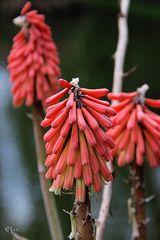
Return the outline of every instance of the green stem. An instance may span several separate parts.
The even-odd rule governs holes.
[[[40,125],[42,118],[43,112],[42,107],[37,105],[38,104],[34,104],[33,111],[33,126],[35,142],[37,158],[37,164],[39,177],[41,190],[46,214],[50,231],[51,237],[52,240],[63,240],[62,228],[61,228],[55,200],[53,194],[49,192],[49,188],[50,186],[49,182],[45,178],[45,170],[44,166],[45,154],[45,148],[43,138],[43,130]]]

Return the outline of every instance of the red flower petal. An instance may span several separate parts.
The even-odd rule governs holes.
[[[155,99],[145,98],[145,103],[150,106],[156,108],[160,108],[160,101],[158,98],[157,100]]]
[[[28,12],[30,9],[32,5],[31,2],[27,1],[29,2],[26,2],[26,3],[22,9],[21,11],[21,15],[27,14],[25,13]]]
[[[88,123],[91,128],[95,130],[96,129],[100,126],[99,125],[95,118],[83,107],[82,106],[82,111],[84,116]]]
[[[66,88],[56,94],[46,99],[46,103],[49,104],[53,104],[59,101],[68,91],[68,89]]]
[[[79,131],[79,136],[80,146],[80,150],[82,165],[88,164],[89,162],[89,157],[87,145],[85,137],[83,132],[81,131]]]
[[[83,176],[84,182],[86,186],[90,186],[92,183],[92,175],[91,168],[89,164],[87,164],[83,166]]]
[[[74,94],[72,93],[70,93],[69,98],[67,102],[66,106],[69,110],[73,105],[74,101]]]
[[[86,125],[87,126],[83,116],[82,111],[80,108],[77,108],[77,116],[78,126],[80,130],[84,131],[86,129]]]
[[[109,91],[109,90],[105,88],[99,89],[94,89],[80,88],[80,90],[84,93],[89,95],[95,98],[99,98],[104,96],[108,96],[107,95]]]
[[[74,167],[71,166],[67,167],[65,174],[65,178],[63,187],[66,189],[71,189],[73,185],[73,168]]]
[[[72,86],[73,85],[64,79],[59,79],[58,82],[58,84],[62,86],[64,88],[71,88]]]
[[[77,118],[76,111],[76,102],[74,101],[73,105],[69,112],[69,121],[71,124],[76,122]]]

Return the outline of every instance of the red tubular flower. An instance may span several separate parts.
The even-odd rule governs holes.
[[[46,151],[48,156],[44,164],[49,168],[46,174],[47,178],[53,179],[53,183],[50,189],[56,193],[60,193],[62,189],[69,190],[75,186],[76,190],[76,199],[83,202],[85,199],[85,190],[86,186],[91,190],[98,192],[101,190],[103,180],[106,181],[112,181],[112,175],[107,168],[106,161],[112,160],[111,150],[114,146],[114,142],[104,129],[112,127],[112,122],[108,116],[113,116],[117,113],[113,108],[109,107],[109,103],[98,99],[99,98],[108,95],[108,89],[99,89],[91,90],[93,89],[80,88],[78,85],[78,79],[75,79],[70,83],[63,79],[61,79],[57,82],[65,89],[50,97],[46,101],[47,107],[46,112],[46,116],[41,125],[44,127],[52,126],[51,127],[44,136],[44,140],[46,143]],[[68,93],[69,97],[62,101],[57,102],[62,98]]]
[[[58,55],[56,46],[51,36],[51,32],[50,27],[46,25],[44,15],[38,14],[37,10],[30,10],[31,6],[31,2],[27,2],[24,6],[19,17],[15,18],[14,21],[15,24],[21,27],[20,31],[13,39],[13,44],[12,48],[8,57],[8,67],[13,85],[11,90],[13,95],[13,105],[17,107],[21,106],[25,100],[26,106],[31,106],[35,100],[43,101],[52,94],[56,92],[58,88],[57,80],[61,74],[59,66],[60,61]]]
[[[117,155],[118,159],[118,165],[122,166],[126,163],[131,163],[135,158],[138,165],[143,166],[145,154],[148,160],[151,167],[156,167],[160,165],[160,116],[148,109],[148,107],[160,108],[160,100],[155,100],[144,97],[145,92],[148,88],[148,85],[144,85],[135,92],[129,93],[121,93],[117,94],[109,93],[108,98],[112,100],[117,100],[121,102],[113,106],[113,107],[118,113],[114,118],[115,127],[109,131],[109,135],[115,140],[116,146],[112,151],[114,155]]]

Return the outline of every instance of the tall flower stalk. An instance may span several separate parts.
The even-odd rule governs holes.
[[[48,192],[48,183],[44,177],[45,173],[44,163],[45,157],[45,149],[43,141],[43,130],[40,126],[43,116],[43,107],[46,98],[57,91],[59,88],[57,83],[57,79],[60,75],[59,60],[57,49],[55,44],[51,36],[51,32],[50,27],[46,25],[44,15],[39,14],[37,10],[30,10],[32,6],[30,2],[27,2],[22,9],[20,15],[12,21],[21,28],[20,32],[13,38],[13,45],[8,58],[8,67],[12,83],[13,105],[15,107],[20,107],[24,102],[26,106],[32,107],[33,113],[33,125],[36,149],[37,157],[37,164],[42,194],[49,227],[52,240],[62,240],[63,238],[62,230],[60,226],[55,200],[52,194]]]
[[[41,108],[38,104],[34,104],[32,113],[32,117],[34,134],[35,143],[37,159],[37,164],[39,177],[41,190],[46,214],[48,222],[48,224],[52,240],[62,240],[63,238],[62,228],[61,227],[58,213],[55,199],[53,195],[48,190],[49,186],[49,182],[45,179],[45,176],[46,170],[44,166],[44,160],[46,156],[45,153],[45,148],[43,140],[43,136],[44,132],[40,125],[41,122],[43,117],[42,114]]]
[[[130,4],[131,0],[120,0],[119,3],[119,8],[120,8],[118,16],[118,37],[116,50],[114,56],[114,61],[113,80],[113,84],[112,91],[115,93],[122,91],[123,81],[124,67],[126,51],[127,51],[128,39],[128,16]],[[104,232],[106,228],[106,223],[109,216],[111,204],[112,194],[113,190],[113,186],[114,180],[107,185],[105,186],[103,191],[102,200],[97,221],[97,240],[102,240],[104,235]],[[108,165],[111,172],[114,172],[114,167],[112,163]],[[116,104],[116,101],[113,101],[112,104]]]
[[[93,223],[91,216],[90,208],[89,193],[92,192],[100,192],[104,183],[107,182],[112,181],[112,175],[107,167],[106,162],[112,161],[111,149],[115,146],[114,142],[105,129],[112,128],[112,123],[109,116],[115,116],[116,112],[107,101],[100,100],[101,97],[107,96],[108,92],[107,88],[99,89],[92,89],[82,88],[78,86],[79,78],[74,78],[70,83],[61,78],[58,82],[64,89],[58,93],[50,97],[46,101],[47,108],[46,111],[46,116],[41,125],[44,127],[51,127],[44,136],[44,140],[46,143],[46,149],[47,157],[45,164],[48,168],[46,175],[46,177],[53,180],[53,183],[49,190],[55,192],[55,194],[59,194],[63,191],[71,190],[75,191],[75,202],[71,213],[72,223],[72,231],[69,237],[71,238],[84,240],[86,239],[90,240],[95,238],[95,233]],[[68,94],[68,98],[64,98],[67,94]]]
[[[145,98],[145,94],[149,87],[145,84],[135,92],[127,93],[122,92],[118,94],[111,93],[107,96],[112,100],[117,100],[121,102],[113,107],[118,113],[112,120],[114,122],[115,126],[109,133],[111,137],[115,138],[116,146],[113,150],[113,156],[116,156],[118,164],[121,168],[124,164],[130,164],[130,176],[129,176],[131,184],[131,197],[128,202],[130,220],[132,224],[132,239],[141,240],[146,240],[145,201],[145,186],[143,173],[144,169],[143,167],[145,158],[146,157],[149,163],[150,167],[156,167],[160,166],[160,141],[159,143],[160,135],[159,130],[160,116],[149,109],[148,106],[154,108],[160,108],[160,100],[156,100]]]

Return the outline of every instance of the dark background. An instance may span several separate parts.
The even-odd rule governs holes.
[[[31,120],[27,116],[31,110],[24,107],[17,109],[13,109],[11,102],[10,85],[9,76],[6,67],[6,59],[12,44],[12,39],[19,29],[12,24],[12,19],[18,15],[22,6],[25,1],[15,0],[1,0],[0,3],[0,216],[0,239],[6,240],[11,239],[11,235],[5,232],[4,228],[10,226],[18,228],[19,233],[31,240],[50,240],[36,169],[36,163]],[[87,0],[83,1],[63,0],[41,0],[33,1],[35,8],[46,15],[46,21],[52,28],[53,35],[60,53],[62,73],[64,78],[70,81],[72,77],[80,77],[80,86],[91,87],[106,87],[111,89],[112,85],[113,67],[113,61],[112,56],[115,52],[117,40],[117,26],[118,0]],[[160,98],[160,0],[133,0],[131,4],[129,18],[129,44],[126,58],[125,71],[127,71],[134,66],[138,67],[136,72],[131,76],[124,80],[124,90],[132,91],[143,84],[148,82],[150,89],[147,94],[149,97]],[[121,239],[126,240],[130,239],[131,228],[128,222],[127,207],[127,200],[129,196],[129,185],[124,182],[128,175],[128,166],[120,169],[116,167],[116,176],[113,195],[112,208],[112,216],[110,216],[106,230],[105,240],[114,240]],[[148,236],[148,240],[160,240],[160,201],[159,197],[160,187],[160,169],[150,169],[146,162],[145,167],[146,188],[147,196],[157,193],[157,197],[151,202],[147,204],[147,216],[150,220],[147,226]],[[71,211],[73,199],[69,194],[61,197],[56,197],[64,234],[66,240],[70,232],[69,217],[63,210]],[[92,195],[92,202],[93,214],[96,218],[100,203],[101,195]]]

